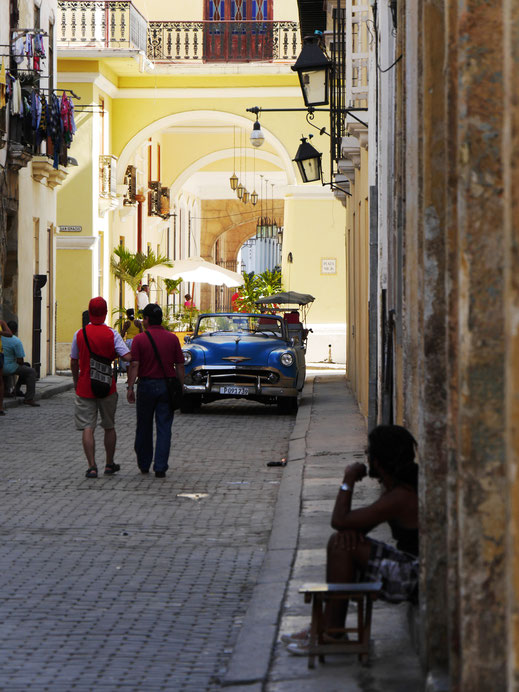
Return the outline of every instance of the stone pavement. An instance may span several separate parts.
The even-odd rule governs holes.
[[[0,421],[3,455],[0,567],[3,589],[0,601],[0,689],[7,690],[219,690],[226,687],[235,692],[303,692],[317,689],[321,692],[420,692],[423,688],[419,664],[410,644],[406,619],[407,607],[376,603],[372,628],[373,652],[370,667],[360,667],[355,656],[330,656],[310,672],[306,659],[290,656],[278,641],[280,633],[307,625],[310,610],[297,590],[301,583],[324,580],[325,549],[332,506],[345,464],[363,458],[366,428],[342,373],[324,368],[310,373],[297,418],[280,416],[266,407],[243,402],[203,406],[201,414],[175,417],[171,471],[165,482],[135,473],[132,448],[133,412],[121,399],[118,412],[118,460],[125,463],[119,476],[86,481],[79,435],[72,430],[72,391],[42,402],[41,409],[16,408]],[[355,502],[367,502],[376,496],[378,485],[368,478],[356,487]],[[269,468],[265,464],[288,454],[288,466]],[[378,529],[376,536],[387,541],[387,532]],[[70,378],[57,378],[58,389]],[[50,397],[53,386],[48,382],[45,392]]]
[[[279,641],[281,632],[297,631],[309,623],[310,608],[297,590],[304,582],[324,582],[325,546],[331,531],[330,518],[336,494],[345,465],[365,458],[366,427],[343,374],[320,372],[308,380],[291,439],[288,462],[280,488],[269,549],[224,681],[235,692],[311,692],[417,692],[424,689],[419,663],[411,645],[407,623],[407,604],[391,605],[377,600],[373,612],[371,661],[368,667],[361,667],[356,656],[327,656],[325,665],[317,663],[314,670],[307,669],[307,658],[291,656]],[[354,505],[373,501],[379,491],[378,483],[372,479],[366,479],[355,488]],[[387,541],[391,540],[388,528],[381,527],[372,533],[374,537]]]
[[[295,416],[279,416],[275,409],[248,402],[210,404],[195,415],[177,415],[174,425],[170,472],[165,480],[139,474],[132,453],[135,411],[120,397],[117,417],[118,441],[116,460],[123,465],[119,474],[94,480],[84,479],[85,468],[80,435],[73,427],[73,391],[42,400],[40,408],[14,407],[0,421],[2,446],[0,562],[0,688],[6,692],[26,690],[147,690],[220,690],[219,678],[224,672],[264,558],[283,469],[267,467],[265,462],[285,456]],[[98,455],[102,450],[102,432],[97,430]]]

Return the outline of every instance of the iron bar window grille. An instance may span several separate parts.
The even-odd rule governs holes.
[[[330,118],[331,140],[331,180],[333,180],[335,165],[341,158],[341,150],[342,138],[346,135],[344,109],[346,108],[345,97],[346,73],[346,45],[345,41],[346,19],[346,10],[342,8],[340,0],[333,12],[333,32],[330,50],[333,67],[330,83]]]

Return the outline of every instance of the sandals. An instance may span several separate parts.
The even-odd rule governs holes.
[[[112,463],[105,466],[104,475],[112,475],[120,470],[120,465],[118,464]],[[98,470],[96,465],[88,468],[84,477],[92,479],[98,478]]]
[[[112,464],[107,464],[104,471],[104,475],[112,475],[120,470],[120,466],[119,464],[111,463]]]

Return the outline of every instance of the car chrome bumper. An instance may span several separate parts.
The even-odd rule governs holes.
[[[291,387],[263,384],[259,385],[242,385],[248,388],[248,395],[237,395],[241,396],[290,397],[297,397],[298,391],[295,387]],[[220,395],[226,397],[231,395],[221,393],[220,389],[226,386],[225,382],[216,384],[206,385],[198,385],[184,384],[184,394],[200,394]]]

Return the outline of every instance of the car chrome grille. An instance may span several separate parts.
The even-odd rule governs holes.
[[[248,369],[232,370],[224,369],[220,370],[216,369],[208,371],[200,368],[192,373],[192,379],[197,384],[201,384],[207,382],[208,374],[212,383],[228,383],[255,384],[259,381],[263,384],[276,384],[279,380],[279,374],[275,372],[267,370]]]

